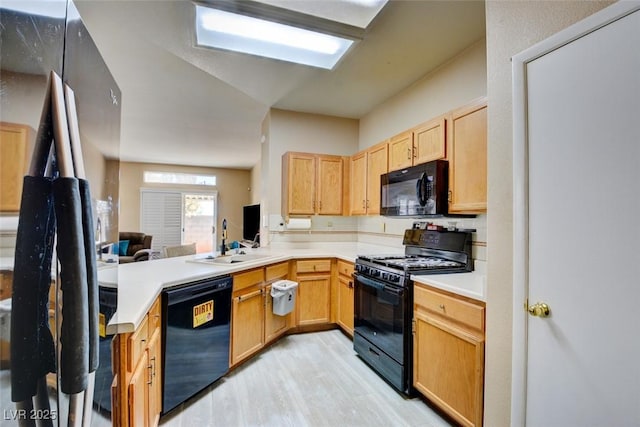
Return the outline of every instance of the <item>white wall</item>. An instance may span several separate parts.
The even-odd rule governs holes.
[[[390,98],[378,106],[360,120],[360,128],[359,149],[367,148],[427,120],[438,116],[462,105],[476,98],[486,95],[486,41],[482,39],[473,44],[433,71],[426,75],[404,90]]]
[[[485,391],[485,426],[508,426],[510,422],[512,319],[513,294],[512,289],[512,202],[512,87],[510,58],[517,53],[606,6],[609,2],[579,1],[545,2],[529,1],[486,1],[487,37],[487,90],[489,106],[488,113],[488,162],[489,166],[488,189],[488,261],[487,282],[488,286]]]

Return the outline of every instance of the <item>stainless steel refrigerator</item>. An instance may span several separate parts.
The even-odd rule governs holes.
[[[17,125],[26,130],[24,143],[27,159],[31,159],[37,138],[53,138],[46,110],[51,97],[51,71],[60,76],[64,84],[71,88],[76,107],[79,132],[87,178],[91,189],[93,223],[101,225],[96,231],[95,244],[88,249],[97,255],[104,244],[118,240],[118,187],[121,93],[72,0],[25,1],[21,0],[2,0],[0,7],[0,120],[3,126]],[[46,375],[46,394],[49,413],[39,412],[49,425],[66,424],[69,417],[68,397],[60,391],[60,384],[65,381],[64,372],[59,369],[61,340],[65,340],[64,331],[60,329],[63,303],[61,296],[58,253],[47,245],[54,245],[55,238],[33,252],[34,261],[47,250],[54,252],[50,270],[50,290],[47,300],[47,326],[52,337],[56,355],[52,372]],[[102,333],[99,339],[98,362],[95,374],[94,408],[104,413],[93,418],[92,425],[109,424],[110,402],[111,369],[109,346],[110,338]],[[12,398],[10,373],[13,362],[3,353],[0,369],[0,407],[8,424],[25,424],[25,414],[18,412]],[[3,229],[0,257],[7,277],[11,277],[16,255],[11,252],[18,236]],[[102,298],[101,319],[102,325],[114,311],[116,299],[110,289],[108,298]],[[4,220],[20,220],[18,211],[0,212]],[[15,315],[15,302],[12,309],[3,314],[3,321],[11,322]],[[55,174],[56,161],[51,156],[45,174]],[[0,340],[12,346],[6,328],[1,328]],[[12,307],[11,301],[4,301],[3,307]],[[8,145],[8,139],[2,138],[0,144]]]

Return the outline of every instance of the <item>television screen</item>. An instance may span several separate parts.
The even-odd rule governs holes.
[[[243,206],[243,240],[253,241],[256,237],[260,230],[260,207],[259,203],[254,205]]]

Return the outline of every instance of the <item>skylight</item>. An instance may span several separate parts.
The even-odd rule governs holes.
[[[326,69],[332,69],[353,43],[352,39],[310,30],[294,26],[207,7],[196,5],[196,38],[198,46],[203,46],[246,53]]]

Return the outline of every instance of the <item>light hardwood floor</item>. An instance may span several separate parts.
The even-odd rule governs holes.
[[[296,426],[425,426],[440,427],[451,426],[419,398],[407,399],[396,392],[362,361],[356,355],[352,347],[352,342],[338,330],[287,336],[160,420],[160,425],[164,427],[209,426]]]

